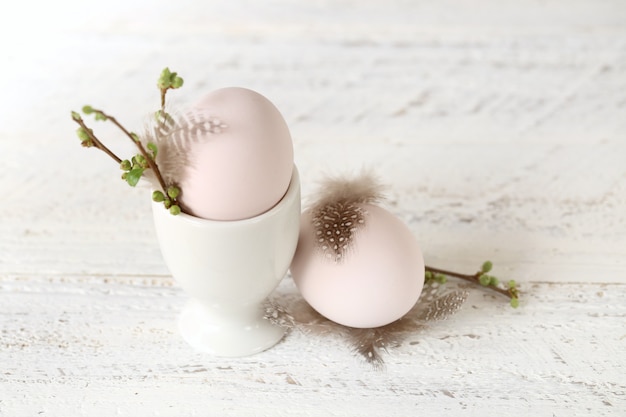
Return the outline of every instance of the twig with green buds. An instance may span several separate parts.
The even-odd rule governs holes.
[[[519,307],[519,292],[515,280],[510,280],[505,286],[500,283],[499,279],[494,276],[488,274],[491,270],[493,266],[490,261],[486,261],[482,265],[480,270],[474,274],[463,274],[426,266],[425,281],[433,280],[443,284],[447,281],[447,276],[458,278],[486,287],[507,297],[510,299],[510,305],[514,308]]]
[[[116,155],[109,149],[94,135],[93,130],[88,128],[85,124],[82,118],[79,113],[72,111],[71,114],[72,120],[81,126],[77,129],[76,133],[80,140],[83,147],[95,147],[103,151],[118,163],[121,163],[121,159]]]
[[[176,72],[172,72],[166,67],[161,73],[157,82],[157,86],[160,90],[161,104],[161,108],[156,114],[157,119],[163,123],[169,122],[169,115],[165,111],[165,99],[167,91],[171,89],[177,89],[183,86],[184,81]]]
[[[80,126],[76,132],[83,147],[94,147],[104,152],[117,162],[124,172],[122,177],[129,185],[134,187],[147,169],[152,170],[162,190],[154,191],[152,197],[154,201],[162,203],[174,216],[181,212],[180,203],[178,199],[181,191],[175,184],[166,184],[162,176],[156,161],[158,150],[156,144],[150,142],[144,147],[136,133],[128,131],[117,119],[101,110],[86,105],[82,108],[82,112],[87,115],[94,115],[96,121],[110,121],[124,133],[138,148],[139,152],[129,160],[122,160],[102,143],[85,123],[80,114],[74,111],[71,112],[72,120]],[[164,109],[166,92],[170,89],[180,88],[183,84],[183,79],[166,68],[162,72],[157,82],[161,97],[161,109],[160,113],[166,121],[167,119]]]

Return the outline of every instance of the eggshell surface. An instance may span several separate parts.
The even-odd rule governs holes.
[[[192,113],[212,122],[216,128],[209,132],[204,132],[194,141],[188,165],[180,185],[183,191],[180,199],[188,214],[211,220],[238,220],[250,218],[268,211],[282,199],[289,185],[293,169],[293,144],[287,124],[278,110],[267,98],[251,90],[237,87],[230,87],[213,91],[204,97],[190,109]]]
[[[298,246],[291,267],[292,276],[304,299],[318,312],[329,319],[343,325],[358,328],[373,328],[388,324],[404,316],[416,303],[421,293],[424,280],[424,260],[416,239],[408,228],[396,217],[381,207],[369,204],[360,204],[366,213],[364,225],[356,233],[353,243],[340,262],[327,257],[316,245],[316,235],[309,210],[302,215]]]

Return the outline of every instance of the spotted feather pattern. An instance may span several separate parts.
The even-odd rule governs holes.
[[[421,308],[416,318],[417,320],[426,321],[437,321],[444,320],[457,312],[464,304],[469,294],[467,291],[458,290],[437,294],[441,284],[434,283],[425,285],[420,300]]]
[[[354,203],[339,202],[318,207],[312,214],[312,222],[315,233],[315,239],[318,249],[321,250],[325,257],[336,262],[341,262],[345,257],[351,246],[358,231],[365,223],[366,210]]]

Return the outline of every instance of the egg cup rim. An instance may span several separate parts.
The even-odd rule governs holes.
[[[289,185],[285,193],[278,202],[269,209],[262,213],[255,216],[243,219],[231,220],[226,220],[206,219],[182,212],[175,216],[178,221],[183,221],[200,225],[215,227],[235,227],[239,226],[244,227],[250,224],[254,224],[265,220],[276,215],[281,211],[290,207],[293,200],[299,198],[300,194],[300,180],[299,171],[294,163]],[[152,202],[154,210],[165,210],[162,206],[162,202]]]

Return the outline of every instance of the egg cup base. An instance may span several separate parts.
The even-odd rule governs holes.
[[[200,352],[222,357],[239,357],[259,353],[273,346],[281,340],[285,333],[285,329],[264,318],[262,306],[253,307],[248,310],[240,310],[235,313],[231,311],[223,312],[205,307],[198,300],[190,299],[179,316],[178,325],[181,336],[191,347]]]

